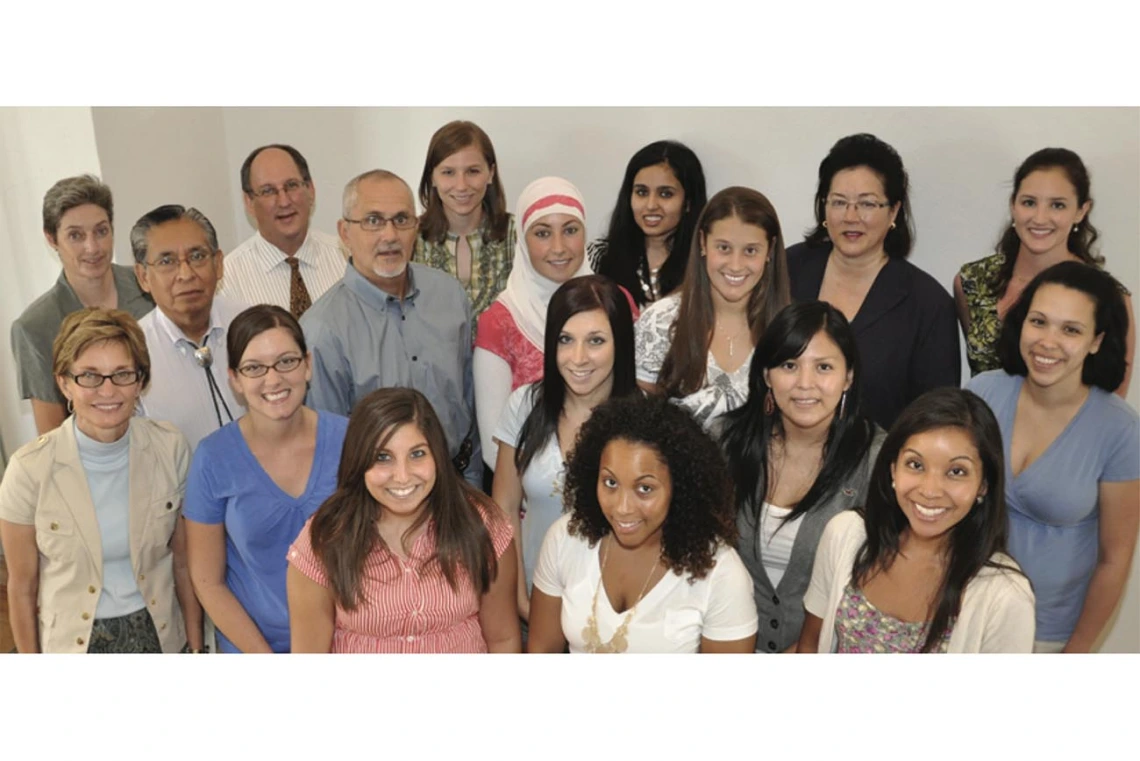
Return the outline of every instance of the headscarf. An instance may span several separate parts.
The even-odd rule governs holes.
[[[580,192],[571,182],[557,177],[543,177],[529,184],[521,193],[516,208],[516,222],[519,230],[514,251],[512,270],[505,288],[498,298],[508,310],[522,335],[539,350],[543,350],[547,307],[554,292],[561,285],[539,274],[532,265],[526,242],[526,231],[538,220],[551,214],[564,214],[577,218],[582,225],[585,237],[585,208]],[[587,258],[583,256],[581,265],[571,277],[594,274]]]

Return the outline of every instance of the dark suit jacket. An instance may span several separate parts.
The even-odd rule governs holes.
[[[892,257],[880,272],[851,324],[859,351],[862,377],[862,410],[879,426],[888,431],[903,408],[925,391],[942,386],[959,387],[961,377],[959,331],[953,298],[934,278],[904,259]],[[812,247],[800,242],[787,249],[787,260],[793,301],[810,301],[818,298],[831,246]]]

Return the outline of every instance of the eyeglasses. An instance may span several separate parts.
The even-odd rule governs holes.
[[[78,373],[64,373],[65,376],[70,378],[79,386],[91,389],[100,388],[108,378],[116,386],[129,386],[138,382],[143,374],[137,370],[120,370],[108,375],[105,375],[89,371]]]
[[[283,192],[290,197],[295,197],[300,190],[308,185],[308,181],[292,179],[285,182],[280,188],[272,185],[267,185],[255,190],[249,192],[249,195],[255,197],[265,200],[275,199]]]
[[[401,212],[390,218],[386,218],[376,213],[370,213],[357,220],[344,217],[344,222],[359,224],[362,230],[372,232],[381,230],[390,222],[398,230],[406,230],[415,226],[417,222],[417,217]]]
[[[245,377],[250,378],[257,378],[265,376],[270,368],[274,369],[278,374],[283,374],[288,373],[296,369],[301,365],[303,358],[299,356],[287,356],[280,359],[274,363],[267,365],[259,363],[250,363],[239,367],[237,372]]]
[[[875,213],[878,209],[889,207],[891,204],[887,202],[880,202],[868,199],[861,199],[857,201],[850,201],[841,197],[833,197],[824,200],[825,209],[834,214],[845,214],[849,207],[854,206],[860,218],[866,219]]]
[[[197,270],[204,270],[213,260],[215,253],[202,249],[197,249],[184,257],[177,257],[172,254],[165,254],[153,262],[143,262],[144,265],[152,268],[161,274],[166,275],[172,274],[180,268],[182,262],[188,263],[191,268]]]

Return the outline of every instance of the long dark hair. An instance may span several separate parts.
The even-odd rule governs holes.
[[[816,225],[807,235],[806,241],[810,246],[830,245],[831,241],[825,224],[826,212],[825,204],[835,174],[843,170],[864,166],[874,172],[882,181],[886,197],[891,206],[900,205],[894,224],[888,231],[883,243],[884,251],[890,258],[907,258],[912,248],[915,235],[909,198],[909,179],[900,156],[892,146],[871,134],[863,133],[845,137],[836,142],[819,166],[814,206]]]
[[[1088,170],[1077,153],[1063,148],[1045,148],[1037,151],[1024,160],[1015,172],[1009,204],[1014,204],[1022,183],[1029,175],[1036,171],[1056,168],[1062,170],[1076,191],[1078,208],[1092,200],[1090,195],[1091,183]],[[1011,224],[1006,226],[996,247],[996,252],[1003,255],[1004,259],[994,276],[993,287],[999,298],[1004,294],[1011,279],[1021,243],[1020,238],[1015,228]],[[1068,235],[1067,246],[1069,252],[1088,264],[1103,266],[1105,259],[1094,252],[1092,247],[1100,235],[1091,222],[1091,205],[1090,210]]]
[[[493,180],[486,190],[482,205],[485,218],[484,240],[488,242],[504,241],[508,235],[509,216],[506,199],[493,146],[489,137],[479,126],[469,121],[452,121],[439,128],[431,138],[419,186],[419,199],[424,212],[420,219],[420,232],[425,241],[438,244],[444,240],[448,231],[448,225],[443,204],[432,183],[433,170],[447,158],[457,152],[473,145],[480,150],[489,169],[495,172]]]
[[[770,201],[762,194],[750,188],[733,186],[716,193],[702,211],[692,240],[685,278],[681,287],[679,312],[672,327],[671,343],[660,370],[658,384],[669,397],[688,396],[703,387],[707,377],[707,357],[715,324],[715,314],[710,281],[702,251],[702,238],[708,235],[715,222],[735,216],[744,223],[764,229],[769,241],[769,258],[761,278],[750,295],[747,308],[752,344],[756,344],[775,315],[791,301],[784,242],[778,217]]]
[[[763,370],[776,368],[784,362],[799,357],[816,334],[825,333],[840,348],[852,378],[841,409],[835,410],[823,449],[820,472],[809,490],[783,521],[792,521],[832,497],[864,460],[875,436],[875,425],[860,412],[861,371],[854,336],[844,315],[825,301],[814,301],[787,305],[773,320],[755,350],[750,368],[748,402],[723,415],[724,426],[720,439],[736,489],[736,506],[751,515],[760,531],[759,513],[768,493],[769,444],[773,436],[784,437],[784,420],[778,404],[771,415],[765,414],[763,409],[769,389]]]
[[[438,565],[451,588],[457,591],[463,571],[479,596],[486,593],[497,574],[497,562],[490,534],[484,522],[502,520],[501,512],[462,480],[449,459],[446,436],[432,406],[420,392],[409,388],[382,388],[367,395],[356,404],[350,417],[337,476],[337,489],[315,513],[310,527],[313,551],[324,568],[338,605],[348,611],[365,602],[362,586],[363,569],[370,554],[384,543],[376,527],[382,509],[365,485],[365,473],[375,464],[377,452],[385,446],[399,427],[415,424],[423,433],[436,466],[436,480],[424,510],[404,535],[409,536],[429,518],[435,522],[436,548],[432,561]]]
[[[899,552],[900,534],[909,528],[909,522],[899,505],[892,483],[891,467],[908,440],[917,434],[940,428],[956,428],[967,432],[977,449],[982,462],[984,495],[965,517],[950,530],[946,571],[940,586],[922,652],[930,652],[936,647],[960,611],[963,594],[968,583],[986,566],[1020,574],[1017,568],[992,561],[995,553],[1006,553],[1007,515],[1004,493],[1004,457],[1001,432],[993,413],[984,401],[972,392],[963,389],[942,387],[923,394],[904,409],[887,435],[874,465],[866,503],[862,511],[867,537],[856,556],[852,571],[852,581],[860,587],[891,566]]]
[[[1028,284],[1004,318],[997,348],[1003,370],[1012,375],[1028,376],[1028,369],[1020,348],[1021,333],[1035,294],[1043,284],[1056,284],[1083,293],[1094,302],[1094,334],[1104,334],[1099,350],[1086,356],[1082,369],[1081,381],[1084,386],[1095,386],[1111,393],[1121,385],[1127,371],[1127,349],[1128,315],[1123,286],[1109,274],[1097,267],[1074,261],[1064,261],[1043,270]]]
[[[678,141],[661,140],[650,144],[637,151],[629,161],[609,223],[606,239],[606,252],[597,265],[597,272],[611,278],[630,293],[639,307],[648,302],[642,290],[639,272],[648,277],[649,266],[645,251],[645,235],[633,216],[630,202],[635,178],[642,169],[661,164],[668,165],[683,189],[685,204],[679,224],[668,239],[669,255],[658,274],[659,292],[662,297],[678,288],[683,280],[689,250],[700,213],[706,202],[706,186],[702,165],[694,152]]]
[[[600,274],[569,279],[555,291],[548,306],[544,337],[544,374],[542,379],[531,384],[530,391],[533,406],[520,431],[515,458],[516,468],[521,475],[535,456],[555,434],[565,401],[566,388],[557,363],[558,340],[565,323],[576,314],[601,309],[607,314],[614,342],[614,360],[611,398],[627,396],[637,391],[634,360],[634,338],[632,314],[626,297],[614,282]]]

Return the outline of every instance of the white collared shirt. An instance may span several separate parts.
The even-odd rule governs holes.
[[[289,309],[292,273],[284,252],[261,236],[258,232],[225,255],[224,276],[218,294],[252,305],[266,303]],[[296,255],[301,275],[313,303],[343,276],[346,259],[336,238],[311,228]]]
[[[242,303],[216,295],[211,309],[209,330],[204,341],[212,353],[211,371],[221,394],[217,407],[203,368],[199,366],[194,356],[196,347],[158,307],[138,322],[145,336],[151,363],[151,379],[148,389],[139,400],[139,414],[145,417],[171,422],[184,434],[193,453],[201,439],[219,429],[218,416],[220,412],[222,424],[238,419],[247,409],[236,400],[230,387],[227,374],[228,362],[226,335],[230,322],[247,307]]]

